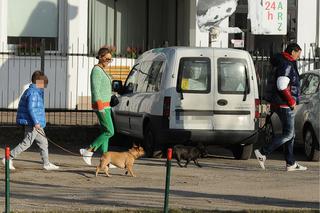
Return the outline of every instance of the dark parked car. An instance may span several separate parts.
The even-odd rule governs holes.
[[[320,94],[319,90],[320,80],[320,70],[312,70],[314,71],[309,71],[301,75],[300,86],[301,84],[301,98],[300,104],[296,107],[295,128],[296,137],[295,140],[295,145],[300,145],[304,147],[304,151],[308,159],[308,160],[319,161],[320,154],[319,147],[319,135],[320,130],[319,126],[320,120]],[[270,142],[273,134],[279,134],[282,130],[280,121],[277,115],[274,113],[271,117],[270,121],[266,125],[266,143]]]

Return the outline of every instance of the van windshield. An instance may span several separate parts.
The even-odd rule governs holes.
[[[248,94],[250,90],[248,83],[248,77],[246,61],[245,60],[229,58],[219,58],[218,61],[218,89],[219,93],[226,94],[244,94],[245,90]]]
[[[208,93],[210,90],[210,59],[208,58],[193,58],[187,57],[189,58],[181,58],[179,66],[178,82],[177,89],[178,92],[195,93]]]

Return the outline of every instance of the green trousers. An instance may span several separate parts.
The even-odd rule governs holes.
[[[110,108],[105,108],[104,111],[96,111],[97,116],[99,120],[101,128],[102,128],[103,132],[99,137],[95,139],[95,140],[90,146],[91,149],[92,147],[93,151],[95,151],[100,148],[101,148],[102,153],[104,153],[108,151],[108,148],[109,140],[114,134],[114,128],[111,116],[111,108],[109,107]]]

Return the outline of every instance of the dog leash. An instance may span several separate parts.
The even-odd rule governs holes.
[[[44,133],[37,129],[36,130],[39,134],[47,139],[50,143],[66,152],[72,155],[80,157],[92,157],[90,156],[84,156],[73,152],[59,145],[47,137]]]

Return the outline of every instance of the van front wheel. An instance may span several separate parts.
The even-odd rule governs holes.
[[[155,137],[151,127],[150,128],[150,124],[147,124],[144,131],[143,148],[144,148],[146,157],[152,157],[153,154],[153,150],[155,142]]]
[[[237,144],[239,145],[234,145],[234,147],[232,147],[233,157],[234,155],[235,159],[244,160],[248,160],[251,156],[251,154],[253,150],[253,144],[243,145]]]

